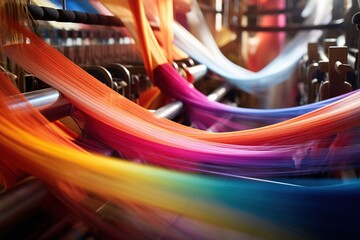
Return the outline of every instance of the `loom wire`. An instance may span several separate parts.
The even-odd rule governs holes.
[[[277,115],[272,114],[268,114],[268,112],[263,112],[258,110],[249,112],[234,108],[234,109],[227,107],[224,110],[221,106],[213,107],[215,112],[221,114],[225,111],[224,115],[230,115],[227,113],[231,112],[237,115],[242,114],[241,119],[244,119],[244,115],[246,116],[251,113],[255,112],[255,115],[266,115],[266,117],[256,119],[259,124],[253,124],[248,121],[235,124],[233,122],[239,122],[239,117],[234,117],[232,122],[228,118],[227,126],[220,127],[219,125],[216,127],[211,127],[214,122],[208,120],[214,118],[209,114],[206,118],[208,123],[204,126],[203,120],[199,121],[200,115],[199,111],[205,111],[200,107],[204,104],[205,98],[195,106],[193,111],[190,107],[188,111],[189,111],[193,125],[198,128],[205,129],[212,128],[213,131],[239,130],[249,128],[249,126],[255,127],[276,122],[299,114],[290,111],[292,109],[286,109],[290,112],[289,116],[276,118]],[[151,109],[157,108],[165,104],[168,99],[164,97],[164,93],[161,93],[154,85],[146,94],[140,97],[140,105]],[[159,15],[156,6],[159,6],[159,9],[168,9],[161,15],[172,15],[172,8],[162,8],[157,2],[147,1],[143,4],[145,4],[146,13],[149,20],[158,24]],[[160,26],[160,30],[153,30],[157,40],[161,46],[165,44],[163,39],[172,38],[172,34],[165,34],[168,32],[172,32],[171,29],[172,17],[163,16],[168,19],[164,26]],[[172,43],[172,52],[177,59],[186,57],[182,54],[179,54],[179,52]],[[181,91],[179,96],[172,96],[185,102],[189,102],[192,97],[186,96],[182,96]],[[250,121],[254,122],[256,118],[253,116],[249,116]],[[97,1],[95,6],[100,9],[104,9],[104,7],[100,7]],[[184,88],[184,92],[194,91],[191,89]],[[275,117],[275,120],[269,120],[268,115]],[[207,101],[206,105],[213,105],[211,102]],[[215,117],[220,119],[225,117],[220,115],[220,117]],[[152,98],[148,98],[149,94],[152,94]],[[74,10],[81,10],[78,8],[74,8]],[[86,11],[86,7],[81,11]],[[134,28],[128,25],[128,28]],[[169,1],[165,1],[166,5]],[[169,56],[169,54],[165,54],[165,56]],[[149,64],[151,65],[152,59]],[[161,3],[162,6],[165,3]],[[163,51],[168,53],[169,51]],[[285,110],[281,110],[282,113]],[[204,113],[200,114],[204,116]],[[307,110],[302,111],[306,112]]]
[[[313,104],[309,104],[304,106],[281,109],[251,109],[234,107],[217,103],[210,101],[204,96],[194,89],[191,84],[183,83],[181,79],[173,76],[179,75],[173,70],[165,79],[161,78],[155,79],[157,84],[165,94],[180,100],[189,106],[187,109],[190,114],[193,126],[202,129],[217,129],[217,131],[226,131],[240,130],[252,127],[257,127],[282,121],[305,113],[323,106],[340,98],[335,98]],[[136,42],[138,42],[134,22],[126,2],[123,2],[124,6],[109,3],[109,9],[112,9],[123,21]],[[148,69],[153,69],[154,62],[165,63],[167,58],[160,57],[163,53],[155,38],[150,36],[151,44],[151,49],[144,50],[147,54],[142,56]],[[212,127],[216,120],[227,119],[226,123],[224,122],[221,127]],[[157,89],[152,89],[148,92],[155,92],[159,93]],[[151,33],[150,27],[147,27],[148,35]],[[153,70],[148,70],[151,77]],[[192,43],[198,41],[189,41]],[[149,55],[149,51],[153,52]]]
[[[157,77],[155,80],[157,81],[158,85],[163,85],[162,90],[169,93],[170,96],[175,96],[186,102],[191,102],[191,105],[197,106],[202,105],[202,109],[213,110],[210,105],[215,105],[216,103],[210,104],[212,103],[206,104],[199,100],[203,100],[204,98],[201,99],[201,95],[192,88],[188,86],[187,91],[175,91],[178,89],[186,89],[185,83],[183,85],[179,77],[177,79],[177,75],[170,70],[166,69],[168,76],[162,73],[162,76]],[[270,110],[269,112],[265,111],[262,113],[266,113],[267,118],[271,118],[271,115],[276,116],[280,116],[276,114],[279,114],[286,119],[285,113],[289,114],[289,112],[280,110],[273,110],[275,111]],[[113,7],[113,11],[120,16],[127,19],[126,21],[129,22],[128,17],[130,16],[122,16],[120,10],[119,12],[115,12],[122,8],[111,5],[109,8]],[[141,13],[137,13],[139,14],[135,14],[135,17],[140,18],[137,22],[146,21],[144,17],[141,17]],[[157,45],[153,38],[150,38],[151,42],[147,43],[152,46],[154,44]],[[189,93],[186,98],[179,95]],[[158,52],[152,54],[157,56],[162,55]],[[296,111],[302,108],[294,108],[290,110]],[[155,52],[157,48],[155,47],[150,48],[155,50],[152,51]],[[246,109],[243,111],[252,111],[252,110]],[[147,34],[151,36],[151,31]],[[196,105],[196,102],[200,102],[200,104]],[[242,116],[243,119],[247,117],[246,116]],[[183,87],[179,87],[181,83]],[[175,83],[178,80],[179,84]],[[140,34],[145,35],[144,32]],[[217,111],[213,111],[214,114]],[[296,114],[300,114],[298,111]],[[253,121],[254,119],[249,118]],[[160,70],[156,72],[161,72]],[[164,59],[161,61],[164,62]],[[281,115],[282,112],[284,115]]]
[[[156,109],[166,104],[170,99],[164,95],[157,87],[152,86],[141,94],[139,98],[139,105],[145,108],[150,109]],[[73,1],[66,5],[68,10],[95,13],[99,14],[100,12],[105,15],[111,15],[113,14],[100,3],[96,1],[82,2],[77,1]],[[55,8],[62,8],[62,2],[57,0],[51,0],[53,1],[45,0],[38,0],[34,1],[37,5],[46,6],[51,6]],[[179,52],[183,52],[175,48],[173,52],[177,54],[176,56],[180,58],[185,58],[184,53]],[[120,31],[122,35],[126,36],[130,34],[125,31]],[[81,30],[86,25],[81,25],[74,29]],[[164,38],[163,34],[158,34],[159,38]],[[59,28],[59,26],[54,26],[55,28]]]
[[[226,166],[227,171],[236,171],[236,174],[253,175],[271,175],[298,174],[298,169],[294,168],[293,155],[300,149],[315,149],[311,147],[315,141],[358,125],[357,112],[352,101],[356,94],[326,107],[310,113],[278,124],[256,129],[238,132],[216,133],[205,132],[184,126],[159,117],[130,102],[100,83],[53,49],[32,33],[13,24],[14,28],[26,35],[30,43],[23,45],[7,45],[2,49],[23,67],[63,93],[73,105],[77,107],[85,120],[87,134],[122,153],[128,158],[181,169],[199,169],[216,168],[221,169]],[[303,173],[329,170],[330,166],[322,161],[323,155],[320,161],[303,161],[301,165]],[[157,68],[154,73],[161,78],[169,75],[165,73],[171,68],[162,69]],[[350,146],[351,151],[356,155],[357,151],[354,146]],[[136,143],[142,142],[141,147]],[[306,153],[303,158],[307,158]]]
[[[299,238],[339,237],[348,234],[352,235],[357,233],[357,222],[359,194],[359,181],[342,184],[332,184],[331,179],[326,186],[314,187],[302,187],[291,185],[223,178],[201,176],[179,173],[108,158],[72,149],[74,145],[47,124],[42,116],[42,121],[35,119],[34,123],[28,124],[29,111],[33,108],[27,108],[27,113],[9,108],[12,101],[6,102],[4,97],[13,96],[14,92],[7,93],[1,99],[2,114],[0,115],[2,156],[0,160],[11,160],[13,166],[36,176],[66,193],[70,200],[70,204],[78,199],[71,195],[72,191],[61,182],[74,186],[85,191],[93,192],[116,201],[135,202],[181,214],[219,226],[249,233],[259,237],[280,239]],[[109,91],[97,84],[96,80],[85,74],[80,77],[72,78],[83,71],[64,60],[49,72],[48,67],[63,58],[34,35],[15,25],[10,25],[29,38],[30,42],[22,45],[10,45],[4,47],[5,52],[23,65],[27,65],[28,70],[33,69],[42,78],[57,76],[53,84],[57,86],[79,107],[82,98],[85,106],[96,102],[86,97],[86,91],[79,91],[78,86],[82,87],[81,79],[86,79],[102,90]],[[321,113],[325,119],[333,115],[343,114],[344,108],[338,108],[343,104],[352,110],[350,116],[357,118],[355,94],[326,108],[330,111],[329,115]],[[110,105],[122,101],[130,108],[134,107],[130,103],[110,94],[103,102]],[[71,90],[60,85],[66,79],[73,83]],[[132,115],[132,121],[137,121],[137,127],[141,126],[139,119]],[[344,123],[353,126],[358,124],[345,119]],[[61,76],[56,68],[67,69]],[[338,228],[339,220],[348,228]],[[312,117],[310,115],[292,121],[295,123],[303,118]],[[148,114],[142,108],[140,112],[144,115]],[[126,119],[119,114],[117,120]],[[205,133],[214,137],[220,134]],[[2,80],[1,86],[6,86],[6,81]],[[46,59],[37,58],[49,54]],[[330,110],[336,104],[336,112]],[[128,122],[120,122],[131,125],[130,117]],[[75,98],[81,92],[82,97]],[[139,129],[133,133],[139,135]],[[198,130],[190,130],[200,134]],[[40,62],[33,61],[34,57]],[[262,226],[261,232],[257,227]],[[179,126],[174,123],[173,128]]]
[[[154,78],[155,84],[167,95],[180,100],[188,105],[192,122],[197,127],[203,129],[207,129],[211,127],[215,121],[209,121],[213,118],[219,119],[227,116],[228,120],[223,129],[232,131],[246,128],[247,125],[256,127],[282,121],[286,119],[300,115],[324,105],[330,102],[321,102],[298,107],[294,107],[282,109],[252,109],[238,108],[210,101],[195,89],[192,85],[187,83],[182,79],[178,77],[178,73],[169,69],[167,72],[168,76],[163,75]],[[135,39],[147,54],[142,56],[147,67],[147,71],[153,74],[152,70],[156,65],[154,61],[159,65],[166,63],[164,56],[161,49],[152,33],[151,28],[145,22],[147,21],[145,17],[138,14],[133,15],[138,20],[132,20],[132,16],[127,12],[121,9],[128,9],[126,5],[123,6],[110,3],[104,4],[116,15],[124,21],[128,29],[132,29],[131,32]],[[303,48],[290,43],[285,51],[290,55],[294,54],[289,50],[293,47],[296,54]],[[142,26],[136,29],[143,29],[147,33],[139,33],[139,37],[133,35],[135,33],[134,24],[144,22]],[[286,66],[275,66],[281,61],[277,61],[273,69],[286,69]],[[190,42],[195,44],[198,40],[194,39],[186,42],[186,44]],[[208,120],[208,124],[204,124],[204,119]],[[336,99],[331,99],[327,101],[336,101]],[[299,38],[296,42],[300,39],[303,43],[304,39]],[[264,80],[267,76],[264,71]],[[213,61],[215,58],[208,56]],[[233,74],[233,76],[239,76],[239,74]],[[234,115],[229,117],[229,113]],[[249,82],[255,82],[250,79]],[[145,39],[140,41],[141,38]],[[284,61],[287,63],[290,61]]]
[[[74,201],[82,201],[86,191],[94,192],[114,200],[128,199],[124,201],[137,202],[150,206],[163,208],[162,203],[179,202],[173,209],[177,212],[188,211],[183,207],[188,201],[185,195],[180,195],[176,190],[167,196],[162,193],[162,188],[167,188],[168,184],[179,186],[179,190],[188,185],[190,191],[198,191],[190,185],[186,184],[182,186],[175,175],[164,170],[152,168],[155,172],[144,170],[148,168],[140,165],[86,153],[73,144],[53,125],[47,122],[42,115],[26,103],[24,98],[19,94],[6,78],[4,74],[1,74],[1,108],[3,113],[0,117],[1,133],[1,148],[4,154],[1,158],[1,164],[6,160],[12,159],[12,166],[25,172],[30,173],[45,181],[58,191]],[[202,202],[192,210],[190,216],[204,214],[201,209],[211,204],[209,198],[206,203]],[[226,223],[216,217],[208,222],[223,225]],[[161,172],[175,178],[160,181]],[[20,101],[25,102],[19,108],[9,108],[12,104],[16,104]],[[159,186],[150,187],[151,182],[158,182]],[[25,117],[30,124],[22,124]],[[80,190],[80,194],[74,194],[76,190],[77,186]],[[145,173],[135,173],[143,168]],[[148,190],[142,192],[143,187]],[[156,198],[163,199],[159,202]],[[248,220],[243,222],[248,225]],[[150,185],[144,184],[149,181]],[[71,201],[67,204],[73,205]],[[276,228],[269,230],[273,232]],[[224,214],[223,209],[220,214]],[[59,197],[64,201],[66,199]]]
[[[53,53],[50,58],[46,58],[41,62],[38,49],[32,52],[30,46],[38,48],[40,43],[23,46],[8,46],[4,48],[5,52],[11,50],[11,56],[18,59],[17,54],[20,53],[21,57],[18,62],[26,61],[25,67],[36,74],[40,78],[49,80],[49,73],[42,67],[51,62],[58,63],[59,57],[68,62],[70,66],[59,65],[57,69],[65,67],[66,71],[61,74],[59,70],[51,70],[51,74],[56,78],[54,82],[47,82],[52,84],[67,96],[70,101],[78,108],[86,111],[85,117],[87,125],[87,134],[101,141],[123,153],[130,158],[137,158],[137,154],[142,153],[139,157],[160,164],[165,164],[164,158],[160,157],[160,152],[154,152],[150,149],[158,149],[165,148],[164,156],[172,159],[168,164],[173,165],[172,161],[180,160],[181,165],[185,165],[187,159],[193,161],[196,159],[199,161],[207,160],[215,163],[218,161],[224,164],[228,164],[232,163],[235,156],[241,156],[238,163],[243,163],[255,164],[249,159],[256,159],[260,162],[270,162],[270,158],[276,159],[291,158],[292,153],[297,147],[292,146],[287,149],[287,145],[276,150],[275,146],[265,146],[258,148],[263,150],[257,153],[256,148],[247,151],[245,147],[197,141],[181,135],[174,135],[174,133],[159,127],[156,127],[154,123],[148,123],[149,119],[145,120],[141,120],[142,124],[143,132],[139,134],[139,123],[133,121],[140,118],[129,114],[134,111],[129,102],[120,96],[115,94],[100,83],[90,84],[97,89],[101,88],[111,94],[102,97],[94,92],[90,93],[84,90],[80,79],[87,87],[91,77],[87,75],[81,78],[76,77],[75,71],[84,72],[55,51],[51,52],[49,48],[42,53]],[[68,87],[62,86],[62,77],[75,81],[70,92]],[[144,117],[145,114],[152,117],[156,122],[162,120],[154,115],[138,107],[141,111],[140,117]],[[145,140],[138,148],[135,143],[141,139]],[[188,139],[188,146],[184,149],[183,140]],[[261,139],[258,143],[263,146],[265,142],[271,144],[269,140],[262,142]],[[110,107],[113,103],[116,107],[117,114]],[[220,134],[212,134],[203,132],[204,135],[216,136]],[[311,131],[308,137],[313,141],[314,137]],[[189,134],[196,130],[185,128]],[[178,126],[179,124],[164,120],[172,125]],[[285,134],[286,142],[290,141],[289,135]],[[131,149],[127,149],[126,145],[134,145]],[[94,102],[89,110],[89,102]],[[265,160],[261,160],[261,156],[267,156]],[[238,138],[245,132],[239,132]],[[35,61],[31,60],[34,56],[37,56]],[[244,138],[248,144],[250,139]],[[175,152],[168,152],[172,148]],[[303,134],[303,131],[299,131],[298,134]],[[280,166],[282,161],[277,161]],[[291,140],[297,140],[294,136]],[[116,139],[122,139],[121,143]],[[120,111],[127,108],[127,111]],[[99,112],[99,108],[104,110]],[[103,117],[107,121],[101,120]],[[295,144],[299,144],[298,139]],[[44,46],[49,47],[46,43]],[[165,150],[169,146],[169,150]],[[97,100],[94,101],[95,96]],[[123,104],[117,105],[122,102]]]
[[[174,23],[175,43],[177,45],[197,61],[206,65],[212,70],[230,81],[236,86],[252,94],[260,93],[269,87],[286,80],[294,70],[298,61],[306,52],[306,43],[318,40],[321,35],[322,31],[317,30],[313,30],[306,32],[297,33],[295,37],[288,43],[283,51],[269,64],[259,72],[252,72],[237,65],[227,59],[220,51],[214,39],[209,30],[199,7],[196,1],[192,1],[192,12],[187,15],[191,22],[195,24],[201,24],[202,28],[196,27],[192,28],[197,37],[195,37],[184,28],[178,24]],[[331,1],[317,1],[313,0],[308,2],[308,7],[305,8],[304,11],[313,13],[306,17],[304,24],[326,24],[330,22],[331,18]]]
[[[161,209],[186,216],[218,226],[244,232],[261,238],[272,239],[304,238],[309,239],[316,237],[340,236],[345,233],[352,234],[357,232],[356,216],[359,209],[356,204],[359,200],[358,181],[340,184],[329,180],[325,186],[302,187],[292,184],[280,184],[268,182],[230,178],[219,178],[186,174],[141,165],[88,153],[74,149],[74,145],[65,138],[49,123],[43,125],[44,117],[29,105],[25,115],[23,111],[8,108],[9,102],[3,101],[9,97],[9,92],[3,94],[7,87],[12,91],[16,89],[3,79],[2,75],[1,92],[1,108],[6,115],[0,115],[1,134],[1,148],[4,154],[1,160],[1,164],[5,157],[12,160],[12,165],[26,172],[36,176],[50,185],[57,196],[69,206],[76,207],[74,211],[84,214],[90,213],[84,206],[88,205],[84,199],[90,197],[95,193],[125,208],[138,204],[154,208],[148,212],[153,213]],[[124,232],[109,233],[114,230],[99,223],[98,227],[103,228],[113,237],[123,236]],[[331,226],[338,226],[339,219],[348,225],[346,229],[337,227],[329,228]],[[26,115],[31,125],[19,124],[19,120],[23,120]],[[81,194],[76,197],[75,192],[78,187]],[[211,239],[211,235],[204,234],[205,239]],[[261,232],[257,227],[261,225]],[[328,217],[330,214],[337,217]],[[331,213],[328,209],[334,209]],[[325,232],[324,227],[328,228]]]

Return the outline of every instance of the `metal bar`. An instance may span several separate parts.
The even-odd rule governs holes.
[[[155,113],[160,116],[165,118],[172,119],[174,118],[182,112],[183,108],[183,103],[179,101],[175,101],[173,102],[168,104],[156,110]],[[225,84],[215,90],[214,91],[214,92],[209,95],[208,94],[208,99],[212,101],[220,101],[229,91],[232,88],[230,84],[226,83]]]
[[[31,105],[37,108],[45,117],[51,121],[54,121],[70,115],[72,106],[60,92],[55,89],[51,88],[46,88],[48,89],[44,89],[26,93],[24,95]]]
[[[66,99],[63,95],[53,88],[49,88],[45,89],[27,93],[24,94],[30,104],[37,108],[43,115],[51,121],[57,120],[63,117],[70,115],[71,109],[71,105]],[[172,119],[181,113],[183,107],[183,103],[179,101],[175,101],[164,106],[156,110],[155,113],[160,116],[165,118]],[[217,89],[207,97],[213,101],[217,101],[221,100],[232,87],[227,83]]]
[[[242,15],[249,16],[271,15],[288,14],[295,14],[300,15],[302,9],[296,8],[284,8],[284,9],[264,10],[251,10],[243,12],[241,12]],[[217,13],[221,13],[225,12],[223,10],[219,11],[218,11],[213,7],[209,6],[206,4],[199,3],[199,6],[201,10],[205,12]]]
[[[206,75],[207,71],[208,70],[206,66],[202,64],[199,64],[194,66],[185,68],[185,71],[187,75],[189,80],[194,81],[200,80],[202,78]],[[192,79],[189,79],[190,78]]]
[[[57,120],[70,115],[72,106],[60,92],[55,89],[51,88],[50,88],[24,93],[24,95],[31,105],[35,107],[47,118],[51,121]],[[172,119],[180,113],[182,108],[182,102],[174,102],[160,108],[156,112],[158,115],[169,119]],[[186,68],[194,77],[194,81],[198,80],[205,75],[207,70],[206,66],[202,65],[197,65],[197,66]],[[216,101],[218,93],[214,92],[216,93],[211,94],[211,100],[215,97],[214,101]]]
[[[247,11],[243,13],[243,14],[247,16],[251,15],[252,16],[267,15],[271,15],[288,14],[296,14],[301,15],[298,13],[301,13],[302,9],[294,8],[287,8],[283,9],[267,10],[255,10],[257,11],[251,10]]]
[[[218,88],[213,91],[209,96],[208,94],[208,99],[212,101],[219,101],[229,92],[232,87],[230,84],[226,83],[224,84]]]
[[[155,113],[159,116],[169,119],[173,119],[181,113],[183,109],[183,103],[179,101],[174,101],[156,110]]]
[[[231,27],[232,30],[243,31],[265,32],[282,32],[301,31],[305,31],[316,30],[316,29],[320,30],[327,29],[342,28],[344,24],[344,19],[340,19],[332,22],[328,24],[310,25],[303,25],[297,24],[289,25],[285,27],[268,27],[248,26],[243,26]]]
[[[37,108],[43,115],[51,121],[57,120],[64,117],[69,116],[71,111],[71,105],[62,94],[58,91],[52,88],[47,89],[39,90],[27,93],[24,94],[30,104]],[[164,106],[156,110],[155,113],[160,116],[165,118],[172,119],[182,112],[183,103],[179,101],[175,101]],[[213,101],[217,101],[221,100],[232,87],[228,84],[224,84],[208,96],[209,99]]]

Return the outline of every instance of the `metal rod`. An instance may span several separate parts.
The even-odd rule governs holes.
[[[65,10],[66,10],[66,6],[67,8],[66,4],[66,0],[62,0],[62,9]]]
[[[47,118],[51,121],[54,121],[70,115],[72,106],[60,92],[55,89],[51,88],[50,88],[24,93],[24,95],[31,105],[35,107]],[[167,105],[156,110],[156,114],[165,118],[172,119],[177,116],[181,112],[183,105],[180,101],[175,101]],[[203,77],[206,74],[207,70],[206,66],[202,65],[197,65],[197,66],[186,68],[194,77],[194,81],[196,81]],[[217,99],[220,99],[222,91],[224,91],[224,86],[216,90],[210,96],[211,100],[218,101]],[[226,86],[227,89],[230,86]],[[225,93],[228,91],[226,89]]]
[[[155,113],[156,114],[159,116],[169,119],[173,119],[181,113],[183,109],[183,103],[179,101],[174,101],[156,110]]]
[[[265,32],[281,32],[302,31],[308,31],[317,29],[321,30],[325,29],[342,28],[344,23],[344,19],[340,19],[332,22],[328,24],[310,25],[303,25],[297,24],[289,25],[285,27],[269,27],[249,26],[242,26],[232,27],[231,26],[232,30],[243,31]]]
[[[257,11],[251,10],[247,11],[243,13],[245,15],[250,16],[248,15],[254,16],[267,15],[271,15],[288,14],[296,14],[300,15],[299,12],[300,14],[302,10],[301,9],[293,8],[285,8],[283,9],[265,10],[255,10]]]
[[[182,112],[183,108],[183,103],[179,101],[175,101],[173,102],[168,104],[156,110],[155,113],[160,116],[165,118],[172,119],[174,118]],[[212,101],[219,101],[228,93],[231,88],[231,84],[226,83],[225,84],[215,90],[214,91],[214,92],[209,95],[208,94],[208,99]]]
[[[185,71],[188,76],[188,78],[190,77],[193,78],[189,80],[193,81],[197,81],[204,77],[207,73],[208,70],[206,66],[202,64],[199,64],[191,67],[187,67],[185,70]]]
[[[52,88],[51,88],[30,92],[24,94],[30,104],[37,108],[43,115],[51,121],[57,120],[66,116],[69,116],[71,112],[71,105],[66,99],[63,95],[56,90]],[[156,110],[155,113],[160,116],[165,118],[172,119],[181,113],[183,107],[183,103],[179,101],[175,101],[164,106]],[[232,87],[227,83],[222,86],[218,88],[212,93],[207,97],[213,101],[217,101],[221,100]]]
[[[51,121],[54,121],[70,115],[72,106],[60,92],[55,89],[51,88],[46,88],[48,89],[44,89],[26,93],[24,93],[25,98],[26,97],[30,104],[37,108],[45,117]]]
[[[208,94],[208,99],[212,101],[219,101],[229,92],[232,87],[230,84],[226,83],[224,84],[218,88],[213,91],[209,96]]]

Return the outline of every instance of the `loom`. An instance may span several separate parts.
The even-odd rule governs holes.
[[[177,59],[172,62],[174,68],[212,101],[222,102],[227,105],[251,108],[283,108],[304,105],[335,97],[359,88],[358,34],[355,26],[360,26],[357,1],[333,0],[332,20],[328,24],[308,25],[304,23],[304,19],[299,13],[303,10],[305,1],[283,0],[284,9],[263,9],[260,4],[250,3],[254,1],[224,0],[225,1],[199,1],[200,9],[207,18],[207,23],[221,45],[222,53],[235,59],[237,63],[251,62],[253,69],[265,67],[259,59],[259,55],[266,55],[266,52],[249,55],[247,61],[242,55],[247,43],[243,39],[251,42],[256,40],[256,35],[266,33],[287,33],[289,39],[298,32],[314,30],[323,30],[322,36],[318,41],[309,43],[307,51],[299,61],[291,76],[286,76],[287,80],[258,94],[252,95],[248,88],[242,89],[208,66],[195,56],[182,59]],[[71,60],[108,87],[132,101],[139,104],[142,95],[153,86],[142,60],[141,55],[132,38],[124,32],[125,26],[121,19],[115,16],[72,9],[71,0],[63,0],[59,8],[38,5],[29,1],[25,7],[32,17],[32,21],[37,23],[36,30],[42,38]],[[48,191],[44,183],[30,176],[0,193],[0,238],[13,239],[55,239],[98,238],[97,231],[80,221],[76,222],[56,207],[62,205]],[[37,108],[50,122],[60,120],[75,131],[79,131],[77,124],[71,117],[74,107],[62,93],[12,63],[4,63],[4,72],[11,71],[13,80],[30,104]],[[155,113],[160,117],[167,118],[185,125],[191,125],[183,101],[172,99],[164,104],[148,110]],[[287,19],[284,26],[264,26],[259,22],[262,16],[280,16]],[[341,177],[337,178],[336,183],[358,177],[359,170],[356,168],[340,172]],[[93,142],[102,155],[119,157],[115,150],[98,142]],[[183,12],[179,11],[176,17],[179,22],[183,20]],[[322,83],[332,90],[325,93],[321,88]],[[340,83],[333,87],[334,79],[340,79]],[[151,28],[156,31],[160,27],[154,23]],[[55,22],[61,25],[51,25]]]

